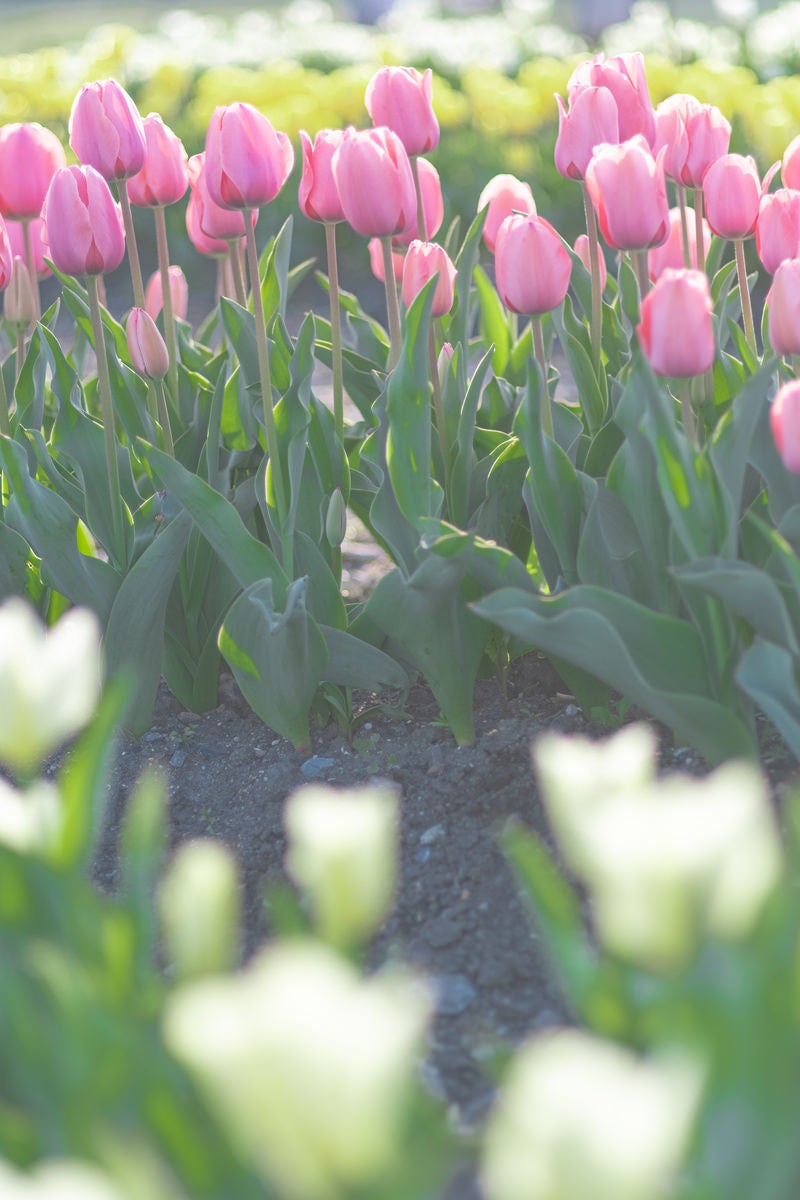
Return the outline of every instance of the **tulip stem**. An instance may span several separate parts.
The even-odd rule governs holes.
[[[152,381],[154,385],[157,398],[159,422],[161,426],[164,443],[165,448],[170,457],[175,458],[174,445],[169,414],[166,397],[162,379]]]
[[[699,445],[697,435],[697,430],[692,406],[691,391],[691,379],[679,379],[677,385],[681,410],[682,421],[685,435],[696,450]]]
[[[705,272],[705,247],[703,221],[703,192],[701,187],[694,189],[694,199],[696,256],[697,268],[700,272]]]
[[[230,268],[236,302],[242,307],[247,307],[245,284],[239,249],[239,238],[228,241]],[[253,286],[254,294],[258,283],[258,276],[256,272],[256,282]]]
[[[126,180],[120,180],[117,184],[117,188],[124,225],[127,254],[133,289],[135,307],[145,308],[143,281],[131,206],[128,194]]]
[[[648,257],[648,253],[646,249],[637,249],[631,251],[631,256],[634,269],[639,287],[640,299],[643,301],[649,290]]]
[[[745,336],[754,354],[757,354],[756,336],[750,295],[747,278],[747,272],[745,259],[744,242],[743,238],[736,238],[734,242],[736,263]]]
[[[449,505],[450,495],[450,473],[449,452],[445,422],[445,417],[438,366],[436,346],[436,336],[432,323],[429,332],[429,368],[431,380],[438,438],[444,473],[445,502]]]
[[[114,412],[104,333],[100,306],[97,275],[88,275],[87,288],[98,370],[98,387],[104,436],[106,462],[115,552],[120,566],[124,564],[124,539],[122,517],[122,501],[117,456],[117,447]]]
[[[383,259],[384,279],[390,335],[390,350],[387,366],[388,370],[393,369],[399,359],[402,345],[402,334],[397,289],[395,280],[390,236],[385,236],[380,238]]]
[[[600,271],[600,251],[596,215],[586,183],[582,181],[583,200],[590,259],[591,289],[591,324],[590,333],[593,364],[597,375],[601,364],[602,340],[602,283]]]
[[[542,377],[541,422],[543,432],[552,439],[554,435],[554,430],[550,398],[548,386],[548,368],[545,350],[541,313],[531,316],[531,325],[536,358],[540,368]]]
[[[255,233],[251,219],[252,209],[244,209],[247,258],[252,288],[253,305],[265,434],[273,482],[284,559],[283,566],[290,578],[292,577],[292,539],[286,528],[288,516],[285,488],[272,401],[272,389],[269,350],[261,290]]]
[[[16,331],[16,379],[18,382],[25,358],[26,334],[26,330],[23,324],[17,324]]]
[[[329,288],[329,300],[332,350],[334,423],[337,437],[342,442],[344,431],[343,402],[343,364],[337,252],[336,245],[336,227],[334,222],[325,222],[325,227]]]
[[[676,190],[680,214],[681,230],[681,238],[684,267],[688,270],[692,268],[690,238],[689,238],[687,204],[686,197],[686,190],[684,186],[680,184],[676,184]]]
[[[169,270],[169,254],[164,206],[158,206],[154,209],[157,243],[157,250],[162,290],[164,325],[169,358],[168,380],[171,394],[177,405],[178,397],[178,379],[177,340]]]
[[[418,164],[418,155],[411,155],[410,160],[415,189],[417,208],[417,239],[427,242],[428,238],[421,182]]]
[[[39,283],[34,259],[30,227],[31,218],[21,218],[25,262],[30,278],[33,297],[35,318],[38,322],[41,313]]]
[[[10,436],[10,427],[9,404],[7,391],[5,383],[5,377],[2,370],[2,364],[0,364],[0,434]],[[2,499],[0,495],[0,507],[2,504]],[[2,476],[0,476],[0,482],[2,482]]]

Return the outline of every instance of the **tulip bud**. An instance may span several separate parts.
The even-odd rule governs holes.
[[[590,246],[588,237],[585,233],[577,237],[573,248],[586,270],[591,273],[591,267]],[[599,250],[598,256],[601,291],[605,289],[607,281],[607,269],[604,254]]]
[[[667,239],[669,231],[669,209],[662,158],[654,158],[644,138],[640,135],[619,144],[603,143],[597,146],[586,171],[586,183],[594,206],[597,212],[603,237],[614,248],[624,250],[647,249],[661,244]]]
[[[228,850],[216,841],[205,839],[183,844],[175,854],[160,890],[158,904],[166,952],[178,977],[184,980],[227,971],[236,966],[239,956],[239,896],[236,864]]]
[[[412,172],[407,153],[400,138],[387,127],[358,132],[348,130],[341,145],[333,156],[332,169],[346,219],[356,232],[368,238],[379,238],[402,233],[411,227],[416,211],[416,194]]]
[[[85,84],[74,101],[69,120],[69,138],[71,147],[82,164],[94,167],[106,181],[127,179],[141,170],[145,157],[145,134],[142,119],[132,99],[115,79]]]
[[[205,151],[205,176],[209,194],[215,203],[226,209],[255,209],[272,201],[280,191],[293,167],[294,152],[288,135],[275,130],[269,120],[250,104],[239,102],[214,109],[207,133]]]
[[[130,312],[126,326],[126,332],[128,347],[134,369],[145,378],[156,380],[164,378],[169,368],[169,357],[166,344],[150,315],[144,309],[133,307]]]
[[[188,285],[185,275],[180,267],[173,265],[168,268],[169,284],[174,316],[185,321],[188,309]],[[145,294],[145,308],[150,317],[155,321],[163,306],[163,286],[160,270],[153,273],[147,283]]]
[[[655,118],[646,80],[643,56],[639,52],[622,54],[606,59],[602,53],[579,65],[573,73],[568,83],[568,94],[571,105],[578,91],[588,87],[605,88],[611,92],[616,103],[618,116],[619,141],[626,141],[640,133],[651,147],[655,138]]]
[[[206,164],[206,154],[193,155],[189,162],[190,183],[195,200],[201,233],[213,241],[224,245],[224,254],[229,249],[226,243],[245,236],[245,219],[242,211],[224,207],[215,202],[209,191]],[[258,217],[258,208],[253,208],[251,219],[254,228]],[[202,253],[211,254],[210,250],[201,250]]]
[[[670,228],[667,240],[661,245],[648,251],[648,272],[651,280],[655,282],[667,269],[679,270],[685,267],[680,209],[676,207],[671,209],[669,213]],[[697,268],[698,261],[696,237],[696,223],[693,219],[688,222],[687,230],[690,252],[690,260],[693,267]],[[706,256],[710,246],[711,236],[707,222],[702,220],[704,252]]]
[[[426,240],[432,239],[441,227],[444,216],[444,206],[441,185],[438,170],[427,160],[420,157],[417,161],[417,168],[425,220]],[[418,230],[416,208],[412,223],[407,231],[393,236],[392,245],[399,248],[408,246],[411,242],[420,238]]]
[[[380,282],[385,283],[385,279],[382,244],[380,238],[371,238],[368,244],[368,249],[372,273]],[[391,255],[394,279],[396,284],[402,284],[405,259],[405,255],[392,249]]]
[[[113,271],[121,262],[125,252],[125,240],[122,219],[107,182],[93,166],[68,166],[55,171],[46,198],[43,212],[50,258],[61,272],[73,275],[95,275]]]
[[[439,127],[432,105],[432,70],[428,69],[422,74],[413,67],[381,67],[366,86],[365,104],[374,126],[386,126],[397,134],[409,155],[425,154],[437,146],[439,139]]]
[[[189,185],[187,164],[188,158],[182,142],[163,122],[158,114],[150,112],[143,122],[146,145],[144,162],[141,170],[130,179],[128,186],[129,199],[134,205],[155,207],[173,204],[182,198]]]
[[[514,213],[536,215],[536,207],[530,185],[509,174],[501,174],[492,178],[483,189],[478,200],[478,212],[489,206],[483,228],[483,239],[489,251],[494,254],[497,233],[504,220]]]
[[[346,507],[341,489],[337,486],[331,495],[328,505],[325,524],[326,539],[332,548],[338,548],[342,543],[345,536],[347,524],[347,514]]]
[[[560,174],[569,179],[582,180],[595,148],[599,143],[616,143],[619,139],[618,114],[613,94],[606,87],[585,87],[575,93],[568,109],[560,95],[556,95],[559,112],[559,130],[555,148],[555,165]]]
[[[50,268],[44,259],[49,256],[49,249],[47,245],[45,225],[43,217],[37,217],[28,221],[28,232],[31,245],[34,269],[38,278],[43,279],[53,274]],[[13,256],[25,257],[25,242],[22,221],[8,220],[6,224],[9,240]]]
[[[300,134],[303,157],[302,175],[299,187],[298,198],[300,209],[308,219],[329,223],[336,223],[345,219],[332,169],[333,155],[343,141],[345,135],[343,130],[322,129],[318,132],[313,142],[304,129]]]
[[[781,173],[782,181],[785,187],[800,190],[800,134],[789,143],[784,153],[781,166]]]
[[[450,312],[454,302],[454,283],[457,272],[454,265],[444,249],[438,244],[416,240],[410,244],[405,260],[402,281],[402,299],[406,308],[410,307],[414,299],[434,275],[438,275],[431,312],[433,317],[440,317]]]
[[[55,134],[37,123],[8,124],[0,128],[0,211],[4,216],[14,219],[30,219],[39,217],[50,182],[55,170],[66,165],[65,151]]]
[[[498,231],[495,249],[495,273],[498,292],[506,307],[515,312],[530,315],[537,315],[557,309],[563,301],[569,286],[572,264],[570,256],[553,226],[543,218],[536,215],[513,215],[506,218]]]
[[[4,315],[9,324],[26,329],[37,320],[37,311],[32,281],[23,258],[15,255],[10,282],[4,296]]]
[[[783,260],[796,258],[800,252],[800,191],[781,187],[774,192],[763,195],[760,202],[756,228],[756,246],[759,257],[766,270],[773,275]]]
[[[800,380],[791,380],[778,390],[770,408],[770,424],[776,447],[785,467],[792,473],[800,474]]]
[[[719,236],[731,240],[751,237],[755,230],[761,199],[766,193],[779,164],[775,163],[768,172],[762,185],[755,160],[751,156],[728,154],[721,157],[709,167],[703,179],[703,191],[708,222],[713,232]]]
[[[702,374],[712,366],[715,354],[715,343],[711,318],[712,302],[708,279],[704,273],[688,269],[671,270],[667,269],[660,277],[641,304],[641,322],[637,330],[644,354],[654,372],[662,376],[686,378]]]
[[[776,269],[771,286],[765,301],[768,311],[768,334],[770,343],[776,354],[783,355],[793,355],[800,354],[800,256],[783,261]]]
[[[444,388],[444,383],[454,355],[454,348],[450,342],[444,342],[439,353],[437,360],[437,370],[441,387]]]

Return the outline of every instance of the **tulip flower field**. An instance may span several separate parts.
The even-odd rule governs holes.
[[[0,924],[0,1044],[0,1190],[3,1194],[311,1200],[432,1200],[465,1155],[489,1200],[657,1200],[660,1196],[790,1200],[797,1195],[797,818],[790,805],[782,841],[756,764],[764,737],[776,734],[800,757],[800,135],[768,169],[731,149],[727,114],[684,93],[652,106],[642,54],[599,55],[578,65],[559,97],[555,167],[582,200],[586,229],[573,245],[537,209],[537,178],[486,178],[475,216],[445,224],[447,183],[428,158],[441,140],[431,71],[385,65],[365,89],[370,126],[303,132],[297,144],[248,101],[216,106],[202,153],[191,156],[156,112],[143,117],[115,78],[83,84],[72,105],[68,145],[33,121],[0,127],[0,282],[9,347],[0,369],[0,674],[10,717],[0,728]],[[87,882],[114,728],[147,731],[161,680],[190,714],[216,708],[224,670],[263,725],[307,756],[316,722],[353,732],[366,697],[401,711],[411,685],[424,679],[459,747],[473,743],[475,682],[530,652],[545,656],[585,713],[631,704],[717,768],[706,780],[656,780],[654,737],[645,726],[622,730],[607,747],[549,737],[534,752],[541,794],[564,863],[592,901],[592,934],[545,841],[517,826],[502,835],[577,1024],[516,1048],[489,1117],[469,1143],[416,1078],[432,1016],[432,995],[404,968],[364,974],[365,949],[390,910],[396,871],[396,798],[379,784],[359,795],[297,794],[287,806],[287,873],[303,899],[278,888],[272,900],[276,942],[237,974],[237,870],[218,843],[182,847],[161,879],[166,813],[164,781],[145,773],[130,799],[117,898],[100,897]],[[184,205],[187,240],[217,268],[217,302],[196,325],[166,210]],[[342,586],[342,546],[349,522],[359,521],[391,566],[372,592],[352,603]],[[361,239],[384,298],[380,312],[340,286],[339,231],[344,223]],[[151,210],[159,267],[144,278],[132,209]],[[295,213],[278,228],[269,208],[285,190],[297,157],[302,170]],[[291,239],[298,222],[314,223],[320,259],[296,261]],[[106,278],[118,272],[133,303],[109,312]],[[56,783],[45,774],[48,754],[77,734]],[[319,299],[294,327],[300,283]],[[60,297],[45,309],[39,284],[53,275]]]

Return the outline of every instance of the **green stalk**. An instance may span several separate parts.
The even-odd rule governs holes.
[[[596,215],[586,183],[582,181],[585,220],[589,247],[592,296],[591,301],[591,324],[590,333],[592,352],[592,357],[595,373],[599,375],[602,347],[602,284],[600,272],[600,251]]]
[[[175,456],[173,437],[163,381],[160,379],[153,382],[157,398],[159,422],[161,426],[166,451],[174,460]]]
[[[703,234],[703,193],[702,188],[694,188],[694,204],[695,220],[697,267],[701,272],[705,272],[705,246]]]
[[[679,379],[677,388],[680,402],[682,422],[685,434],[695,449],[699,447],[696,425],[692,406],[691,379]]]
[[[686,190],[684,186],[680,184],[676,184],[676,191],[680,213],[681,227],[681,237],[684,266],[688,269],[692,268],[690,239],[689,238],[686,194]]]
[[[449,505],[450,495],[450,469],[444,410],[439,375],[434,327],[432,322],[429,332],[429,368],[433,392],[433,399],[439,445],[443,464],[444,478],[445,502]]]
[[[417,236],[419,240],[427,241],[427,228],[418,163],[418,155],[412,155],[410,159],[415,188],[417,207]]]
[[[394,277],[391,243],[391,236],[385,236],[380,238],[382,252],[384,273],[384,280],[390,336],[390,352],[387,366],[389,370],[393,369],[399,359],[402,345],[402,334],[397,289]]]
[[[252,285],[253,306],[265,433],[272,473],[284,556],[284,568],[291,579],[292,573],[292,538],[285,532],[288,515],[285,488],[272,402],[272,390],[268,343],[260,282],[256,240],[251,218],[251,209],[245,209],[246,246],[249,272]]]
[[[644,249],[631,250],[631,258],[639,287],[640,297],[643,301],[649,290],[650,284],[648,270],[648,251]]]
[[[329,288],[329,296],[332,350],[333,386],[334,420],[337,437],[341,442],[344,432],[343,401],[343,364],[337,252],[336,247],[336,223],[325,222],[325,227]]]
[[[239,249],[239,238],[228,241],[229,252],[228,256],[236,301],[242,308],[247,306],[245,285]]]
[[[0,362],[0,434],[10,436],[10,425],[9,404],[7,390],[5,384],[5,378],[2,369],[2,365]]]
[[[25,357],[26,333],[24,326],[18,324],[16,328],[16,380],[19,380]]]
[[[133,289],[135,307],[145,308],[143,280],[131,207],[127,189],[127,180],[121,180],[116,183],[124,225],[126,244],[126,248]]]
[[[116,447],[115,419],[99,298],[97,276],[89,275],[86,280],[98,371],[98,386],[104,435],[105,453],[115,552],[119,557],[119,565],[123,566],[124,542],[121,492]]]
[[[531,325],[536,358],[542,372],[542,394],[541,413],[542,429],[544,433],[552,439],[554,435],[554,431],[550,398],[547,380],[548,376],[547,361],[545,351],[541,314],[537,314],[531,317]]]
[[[25,263],[30,277],[33,294],[35,315],[37,322],[41,313],[39,283],[35,266],[30,229],[30,218],[21,218],[23,237]]]
[[[162,287],[164,323],[169,359],[168,379],[170,391],[176,403],[178,398],[178,382],[177,341],[172,297],[169,273],[169,255],[164,206],[158,206],[154,210],[159,268]]]
[[[748,286],[744,247],[744,239],[738,238],[734,240],[737,275],[739,286],[745,337],[754,354],[758,354],[751,300]]]

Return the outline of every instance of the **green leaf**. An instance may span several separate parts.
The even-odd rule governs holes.
[[[771,642],[757,639],[743,655],[735,671],[736,682],[763,711],[776,727],[795,756],[800,758],[800,688],[798,682],[796,658],[786,649]]]
[[[466,527],[470,516],[470,500],[473,468],[475,461],[474,439],[476,420],[484,382],[490,363],[490,354],[488,350],[476,366],[465,393],[458,417],[455,455],[453,459],[450,480],[450,493],[448,497],[448,510],[454,524],[460,527]]]
[[[320,628],[328,653],[327,662],[323,669],[321,680],[343,686],[379,692],[387,688],[407,689],[410,681],[407,673],[397,661],[378,648],[346,631],[320,624]]]
[[[26,597],[35,602],[37,569],[33,561],[34,555],[25,538],[0,520],[0,601],[14,595]]]
[[[457,270],[455,285],[456,302],[452,316],[443,320],[443,328],[444,338],[453,344],[467,346],[473,329],[472,290],[474,269],[479,257],[481,237],[487,213],[483,210],[473,219],[454,264]]]
[[[730,612],[749,623],[756,634],[787,649],[794,656],[800,655],[800,649],[784,598],[776,582],[765,572],[746,562],[726,560],[718,557],[698,560],[673,569],[680,589],[695,589],[718,598],[724,602]]]
[[[293,217],[290,215],[263,254],[260,269],[262,302],[267,326],[276,311],[285,319],[286,313],[286,305],[289,293],[289,267],[291,252]]]
[[[473,274],[479,303],[479,318],[481,335],[484,349],[494,347],[492,355],[492,368],[496,375],[504,375],[508,361],[513,338],[508,315],[496,291],[482,267],[476,264]]]
[[[600,429],[607,415],[607,400],[589,355],[581,342],[568,328],[568,322],[571,315],[571,303],[568,296],[564,303],[564,313],[557,311],[553,314],[553,320],[561,346],[570,368],[576,385],[579,400],[588,432],[593,435]]]

